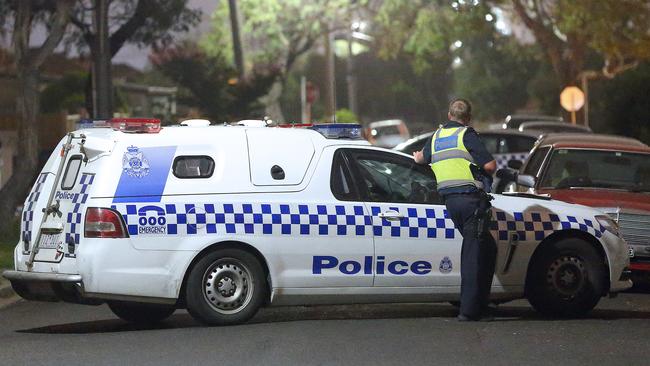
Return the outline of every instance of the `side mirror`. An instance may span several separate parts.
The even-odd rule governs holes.
[[[517,184],[518,184],[525,187],[532,188],[535,186],[535,179],[533,176],[527,175],[518,175],[516,180]]]
[[[517,170],[518,170],[523,166],[523,162],[521,160],[513,159],[512,159],[507,162],[507,166],[512,169]]]

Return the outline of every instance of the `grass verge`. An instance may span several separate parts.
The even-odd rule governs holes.
[[[14,268],[14,259],[13,252],[19,238],[20,227],[20,223],[17,219],[15,222],[10,225],[6,231],[0,233],[0,269]]]
[[[8,243],[2,242],[0,245],[0,269],[8,269],[14,267],[14,258],[13,253],[16,243]]]

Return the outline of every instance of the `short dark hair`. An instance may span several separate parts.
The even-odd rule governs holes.
[[[454,119],[464,122],[469,122],[471,118],[471,110],[472,108],[470,103],[468,100],[461,98],[456,98],[450,102],[449,107],[449,115]]]

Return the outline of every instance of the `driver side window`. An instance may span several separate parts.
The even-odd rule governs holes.
[[[353,169],[354,177],[363,200],[371,202],[384,202],[426,204],[443,204],[436,190],[436,184],[433,174],[428,166],[418,165],[411,159],[395,154],[370,150],[349,150]]]

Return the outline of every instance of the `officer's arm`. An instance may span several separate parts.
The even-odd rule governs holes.
[[[485,146],[482,141],[480,141],[479,137],[475,130],[470,127],[465,134],[463,142],[475,161],[478,166],[483,168],[484,172],[488,175],[494,174],[497,166],[494,158],[487,150]]]
[[[497,161],[493,160],[489,162],[485,164],[484,164],[483,168],[486,173],[490,175],[494,174],[496,170],[497,166],[496,162]]]

